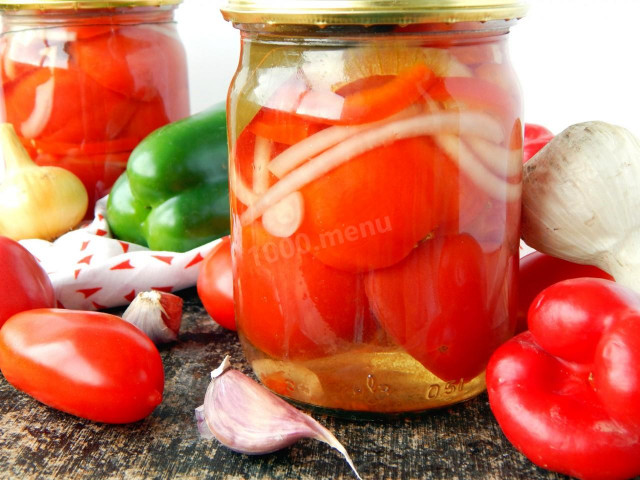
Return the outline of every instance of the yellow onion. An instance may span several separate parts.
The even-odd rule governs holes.
[[[0,127],[0,142],[5,168],[4,179],[0,185],[0,234],[16,240],[31,238],[51,240],[74,228],[84,218],[88,205],[88,197],[86,189],[78,177],[69,171],[55,166],[38,166],[31,159],[16,134],[12,125],[4,122]]]

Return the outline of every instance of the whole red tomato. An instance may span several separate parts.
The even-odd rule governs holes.
[[[389,268],[377,270],[369,274],[366,281],[366,291],[375,314],[388,334],[412,356],[442,380],[471,379],[482,372],[493,348],[497,347],[504,339],[496,338],[499,325],[495,327],[487,306],[487,277],[484,255],[478,243],[468,234],[440,237],[422,243],[402,262]]]
[[[577,264],[538,252],[533,252],[520,259],[518,296],[517,333],[527,330],[527,312],[533,300],[541,291],[555,283],[572,278],[587,277],[602,278],[613,280],[610,275],[594,266]]]
[[[214,321],[225,328],[236,331],[233,292],[233,278],[230,237],[226,236],[204,259],[197,281],[197,291],[204,307]]]
[[[149,415],[162,400],[164,377],[162,360],[155,346],[141,330],[118,317],[105,313],[50,309],[37,309],[19,313],[10,318],[0,330],[0,369],[8,382],[45,404],[73,415],[95,421],[109,423],[127,423],[137,421]]]
[[[56,303],[55,292],[48,276],[33,256],[19,243],[6,237],[0,236],[0,327],[4,324],[11,316],[22,311],[38,308],[55,307]]]
[[[297,240],[290,238],[279,238],[269,235],[260,225],[251,225],[234,233],[234,242],[242,243],[242,251],[235,255],[236,283],[236,305],[238,329],[254,346],[269,355],[280,358],[305,359],[324,356],[353,348],[353,344],[367,342],[377,329],[365,294],[362,276],[328,267],[306,250],[303,243],[296,245]]]

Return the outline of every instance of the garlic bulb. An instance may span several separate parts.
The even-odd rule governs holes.
[[[16,240],[35,238],[51,240],[72,229],[83,219],[88,206],[88,197],[86,189],[78,177],[69,171],[59,167],[50,166],[40,167],[33,162],[17,136],[12,124],[4,123],[0,125],[0,145],[5,166],[4,178],[0,186],[0,234]]]
[[[522,236],[528,245],[542,252],[577,263],[595,265],[613,276],[618,283],[640,291],[640,141],[626,129],[601,122],[588,122],[571,126],[557,136],[524,166],[523,179]]]
[[[312,438],[326,443],[337,450],[343,455],[358,479],[360,478],[351,459],[343,445],[330,432],[311,417],[303,413],[239,371],[231,369],[228,355],[219,367],[211,373],[212,379],[206,391],[204,404],[196,409],[195,414],[198,428],[202,437],[208,439],[215,437],[225,446],[237,452],[256,455],[270,453],[289,446],[303,438]]]

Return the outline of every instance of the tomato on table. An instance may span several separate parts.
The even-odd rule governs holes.
[[[337,353],[370,339],[377,328],[369,308],[362,277],[355,274],[339,271],[325,265],[307,252],[303,237],[283,239],[271,236],[257,223],[236,231],[234,239],[235,249],[236,306],[238,330],[254,346],[268,355],[279,358],[308,359]]]
[[[2,294],[0,301],[0,327],[13,315],[26,310],[56,306],[56,299],[54,290],[49,277],[29,251],[17,242],[4,236],[0,236],[0,290]]]
[[[484,254],[476,241],[468,234],[432,238],[420,244],[405,260],[391,267],[370,272],[366,280],[366,291],[375,314],[387,333],[412,356],[438,377],[445,381],[473,378],[482,372],[493,349],[499,341],[495,334],[491,312],[487,311],[487,285]]]
[[[233,293],[233,278],[230,237],[226,236],[204,259],[197,281],[197,291],[205,309],[218,324],[230,330],[236,330]]]
[[[458,214],[458,168],[435,144],[429,137],[417,137],[398,141],[371,150],[352,159],[301,189],[305,204],[305,216],[299,232],[309,236],[312,254],[329,266],[346,271],[363,271],[390,266],[405,258],[418,242],[426,237],[443,222],[454,220]]]
[[[106,313],[77,311],[45,308],[21,312],[10,318],[0,330],[0,369],[8,382],[45,404],[73,415],[99,422],[114,423],[130,423],[146,417],[162,400],[164,377],[162,360],[154,344],[141,330],[118,317]]]

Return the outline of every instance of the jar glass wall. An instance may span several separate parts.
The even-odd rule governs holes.
[[[2,34],[0,38],[0,120],[12,124],[32,157],[38,164],[61,166],[75,173],[83,182],[89,194],[89,215],[93,214],[93,203],[108,192],[112,184],[124,170],[131,150],[149,133],[159,127],[189,115],[189,102],[185,53],[173,17],[175,6],[130,6],[126,8],[86,8],[86,3],[78,9],[73,7],[73,2],[68,2],[68,7],[38,10],[27,4],[2,12]]]
[[[424,410],[466,400],[484,390],[484,369],[491,353],[514,333],[521,187],[522,142],[521,98],[506,46],[510,21],[496,20],[487,22],[423,23],[408,25],[241,25],[242,56],[228,99],[232,230],[237,328],[247,357],[259,379],[273,391],[298,402],[339,411],[392,413]]]

